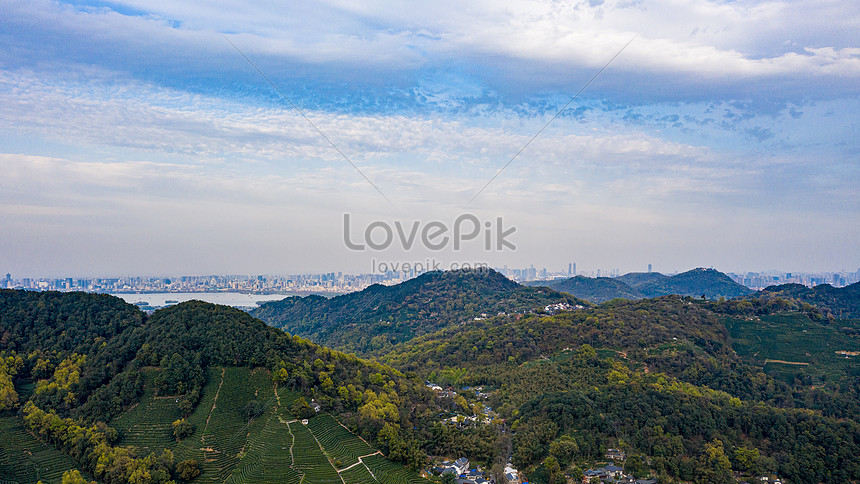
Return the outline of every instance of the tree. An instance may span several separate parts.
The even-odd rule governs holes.
[[[183,418],[175,421],[172,424],[174,437],[179,441],[191,435],[194,429],[192,425],[187,420]]]
[[[257,399],[249,401],[243,408],[242,411],[248,420],[255,418],[263,413],[264,409],[262,405]]]
[[[0,411],[10,410],[16,407],[18,403],[18,396],[14,389],[14,385],[10,376],[0,369]]]
[[[178,407],[182,415],[187,418],[192,412],[194,407],[194,403],[193,403],[187,398],[183,398],[179,403]]]
[[[574,438],[568,435],[563,435],[551,443],[549,450],[550,454],[556,458],[561,465],[567,467],[579,450],[578,446]]]
[[[402,447],[405,447],[403,443],[400,439],[398,426],[395,424],[385,423],[383,427],[377,434],[377,441],[384,453],[388,455],[393,460],[400,460],[390,454],[394,451],[400,452]],[[403,457],[399,455],[396,457]]]
[[[176,468],[176,473],[179,478],[186,481],[191,480],[197,477],[200,473],[199,467],[197,461],[193,459],[189,459],[177,463]]]
[[[699,460],[699,474],[704,481],[709,483],[720,484],[732,482],[733,478],[731,471],[731,464],[727,456],[725,455],[722,441],[715,439],[709,443],[705,444],[704,452]]]
[[[0,354],[0,411],[9,410],[13,409],[17,406],[19,397],[15,391],[13,379],[23,365],[23,359],[19,356],[10,356],[3,358]]]
[[[738,470],[746,471],[756,475],[760,474],[759,463],[760,454],[757,448],[737,447],[734,452],[734,455]]]
[[[309,418],[314,415],[314,411],[307,402],[304,397],[300,397],[294,401],[291,407],[291,411],[294,417],[299,418]]]
[[[625,462],[624,467],[625,472],[632,475],[636,478],[643,478],[648,475],[648,471],[647,467],[640,456],[636,455],[632,455],[627,458]]]
[[[554,484],[561,483],[565,481],[560,465],[557,459],[553,456],[549,456],[544,460],[543,464],[548,472],[549,474],[549,480],[550,484]]]
[[[290,376],[288,370],[285,368],[281,367],[278,371],[274,373],[274,377],[273,378],[276,383],[281,384],[285,384],[289,382]]]
[[[64,484],[91,484],[91,482],[86,480],[81,474],[79,470],[70,470],[63,473],[61,483]]]

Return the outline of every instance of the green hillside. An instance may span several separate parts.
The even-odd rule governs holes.
[[[617,280],[623,282],[633,288],[637,288],[645,284],[666,279],[668,276],[655,272],[631,272],[615,278]]]
[[[801,339],[759,340],[754,335],[764,329],[753,324],[743,328],[735,327],[738,317],[727,316],[732,305],[673,295],[650,300],[618,301],[552,316],[498,317],[436,332],[396,346],[383,360],[395,366],[413,371],[442,385],[480,387],[492,393],[487,403],[513,424],[514,463],[535,482],[550,482],[554,471],[546,465],[548,456],[564,470],[567,466],[585,466],[600,459],[605,448],[623,445],[671,482],[728,482],[728,473],[715,473],[703,457],[721,447],[735,470],[753,473],[775,472],[793,482],[847,482],[860,476],[860,460],[845,453],[843,445],[860,449],[858,373],[853,359],[837,362],[825,343],[807,349],[819,363],[828,363],[828,377],[815,380],[786,378],[756,354],[762,347],[785,346],[804,348]],[[824,324],[807,319],[805,335],[833,343],[837,335]],[[802,313],[771,313],[762,320],[806,316]],[[551,454],[552,442],[571,450],[569,454]],[[755,449],[754,460],[737,460],[745,449]]]
[[[549,286],[553,290],[564,292],[593,303],[601,303],[615,298],[634,299],[639,299],[645,297],[642,293],[621,281],[616,278],[608,278],[604,277],[592,278],[581,276],[577,276],[555,283]]]
[[[377,352],[391,345],[455,324],[460,324],[485,315],[493,316],[499,313],[527,313],[542,309],[549,304],[561,302],[572,304],[582,303],[574,297],[548,289],[521,286],[492,270],[434,271],[393,286],[373,285],[362,291],[327,299],[319,296],[291,297],[280,301],[267,303],[253,311],[252,315],[293,334],[297,334],[333,348],[361,353]]]
[[[80,466],[69,456],[37,439],[25,429],[20,420],[11,416],[1,416],[0,421],[0,483],[25,483],[36,482],[40,480],[46,483],[60,482],[64,472],[71,470],[81,470]]]
[[[772,299],[778,298],[794,302],[810,304],[820,309],[825,316],[837,318],[860,318],[860,283],[855,283],[845,287],[836,288],[828,284],[819,285],[812,288],[797,284],[787,284],[769,287],[752,295],[753,298]]]
[[[731,298],[752,294],[752,290],[735,282],[724,274],[713,269],[699,268],[665,278],[659,278],[636,287],[647,297],[655,297],[670,294],[698,297],[704,296],[709,299],[716,299],[720,297]]]
[[[651,298],[668,295],[677,295],[699,297],[704,296],[711,299],[739,297],[753,293],[748,288],[736,283],[724,274],[712,269],[703,269],[699,268],[672,276],[667,276],[657,273],[630,273],[614,278],[599,277],[593,278],[578,276],[557,282],[543,283],[551,289],[567,293],[594,303],[601,303],[617,298],[630,299]]]
[[[740,355],[756,360],[771,373],[784,380],[791,382],[798,378],[807,378],[816,385],[825,385],[829,382],[840,382],[850,375],[860,375],[860,358],[849,354],[860,352],[860,320],[844,320],[836,324],[822,324],[809,318],[808,314],[793,312],[784,312],[759,317],[741,318],[728,318],[725,323],[732,337],[732,346]]]
[[[103,483],[234,482],[343,482],[338,474],[349,461],[352,478],[360,465],[391,482],[421,482],[413,471],[391,461],[382,471],[358,461],[369,455],[385,460],[372,445],[382,428],[387,428],[382,448],[418,469],[425,459],[411,433],[425,415],[437,412],[421,382],[408,380],[396,370],[321,347],[273,328],[237,309],[192,301],[155,312],[151,317],[113,297],[87,294],[38,293],[0,290],[0,334],[4,335],[0,356],[0,477],[3,482],[59,482],[68,470]],[[307,405],[315,398],[318,412]],[[310,418],[312,424],[302,425],[301,418]],[[344,425],[333,426],[335,415]]]

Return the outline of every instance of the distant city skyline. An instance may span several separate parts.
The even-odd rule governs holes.
[[[715,269],[723,273],[744,274],[815,274],[860,273],[860,263],[856,269],[846,268],[838,270],[786,270],[778,268],[763,270],[754,269],[746,270],[725,270],[712,265],[699,265],[671,270],[656,268],[651,264],[646,264],[641,268],[622,269],[611,265],[600,267],[595,265],[577,266],[577,262],[566,262],[567,269],[564,268],[565,263],[551,264],[544,267],[534,263],[520,266],[514,264],[488,265],[485,266],[501,272],[508,270],[518,270],[525,271],[531,269],[558,275],[589,275],[594,278],[599,271],[604,277],[612,277],[629,273],[645,273],[654,272],[669,275],[676,274],[699,268]],[[337,274],[343,275],[378,274],[382,271],[317,270],[313,271],[271,271],[245,271],[226,273],[213,271],[194,273],[180,271],[133,273],[109,273],[95,274],[90,272],[78,273],[14,273],[7,272],[0,282],[18,279],[23,277],[32,278],[64,279],[69,277],[96,279],[134,277],[160,278],[167,277],[208,277],[212,276],[253,277],[260,275],[298,275]],[[450,270],[447,266],[437,270]],[[381,272],[399,272],[393,270]],[[420,273],[429,271],[420,269]]]
[[[38,276],[197,273],[369,272],[373,266],[437,259],[446,265],[468,263],[567,268],[567,260],[580,259],[580,270],[646,270],[646,263],[665,273],[710,265],[726,272],[780,268],[798,272],[853,270],[860,262],[860,34],[857,1],[828,2],[655,0],[454,2],[425,2],[405,8],[385,2],[156,1],[130,0],[6,0],[0,20],[0,252],[0,271]],[[349,213],[356,228],[374,224],[448,223],[465,214],[517,228],[511,239],[517,250],[353,250],[344,245],[343,220]]]
[[[427,271],[410,270],[355,274],[336,272],[297,274],[209,275],[132,276],[112,277],[28,277],[12,278],[10,273],[0,281],[0,288],[13,288],[35,290],[47,290],[119,293],[136,293],[243,292],[261,294],[340,294],[362,290],[372,284],[397,284],[418,276]],[[726,273],[733,281],[754,289],[762,289],[769,286],[790,283],[802,284],[810,287],[827,283],[839,288],[860,281],[860,268],[855,271],[804,273],[779,271],[773,272],[762,272]],[[526,268],[494,267],[496,271],[517,282],[565,279],[571,277],[618,277],[625,274],[618,269],[585,271],[579,274],[572,273],[576,263],[569,263],[567,272],[536,268],[532,265]],[[674,275],[679,272],[671,272],[664,275]]]

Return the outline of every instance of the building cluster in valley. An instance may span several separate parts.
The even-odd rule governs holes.
[[[475,468],[470,468],[470,461],[465,457],[461,457],[455,460],[446,460],[441,462],[433,468],[433,474],[441,476],[452,473],[455,477],[455,484],[489,484],[493,483],[504,484],[528,484],[528,482],[521,480],[519,471],[510,463],[505,466],[501,482],[497,481],[479,466]]]
[[[597,483],[606,484],[657,484],[657,479],[638,479],[632,476],[625,474],[623,468],[612,464],[594,469],[584,470],[582,482],[585,484],[593,484]]]

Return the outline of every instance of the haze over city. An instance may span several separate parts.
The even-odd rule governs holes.
[[[180,274],[277,274],[339,271],[367,274],[374,262],[484,262],[491,266],[564,268],[568,260],[625,272],[644,271],[646,262],[666,274],[707,265],[726,272],[777,270],[798,272],[855,271],[860,263],[860,126],[860,8],[854,1],[630,2],[435,2],[405,7],[391,2],[350,3],[202,2],[3,0],[0,28],[0,271],[20,277],[62,277]],[[463,213],[517,229],[508,239],[517,247],[487,250],[480,237],[459,249],[397,246],[382,251],[350,249],[345,242],[344,214],[351,214],[353,242],[375,221],[451,225]],[[287,98],[283,97],[243,58],[244,53]],[[547,124],[587,83],[587,87],[553,122]],[[317,126],[344,155],[340,155],[312,126]]]

